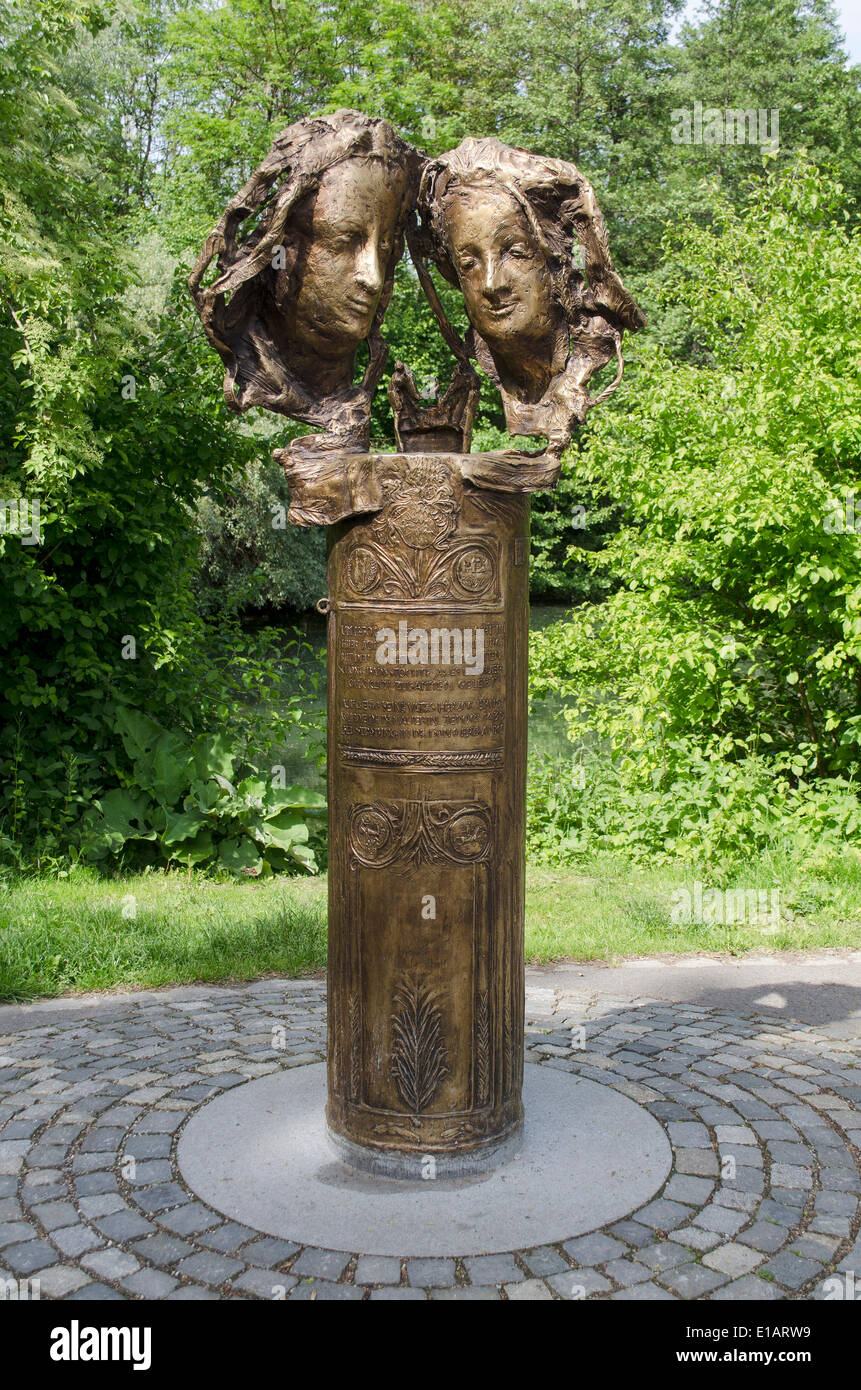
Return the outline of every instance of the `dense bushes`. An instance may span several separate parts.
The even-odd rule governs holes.
[[[536,635],[532,645],[532,690],[561,694],[575,744],[587,733],[604,750],[606,777],[616,778],[617,811],[633,795],[653,846],[744,850],[758,845],[758,827],[775,814],[817,819],[824,796],[823,836],[832,820],[853,843],[861,843],[852,807],[861,758],[861,536],[850,518],[861,466],[861,246],[842,223],[842,188],[805,163],[761,181],[744,216],[735,214],[716,191],[711,229],[686,227],[671,237],[670,297],[683,307],[699,339],[701,363],[675,361],[656,344],[642,346],[620,410],[597,418],[579,463],[594,481],[625,503],[625,524],[590,561],[615,585],[605,603],[576,609],[567,621]],[[838,777],[837,790],[813,794],[809,781]],[[635,815],[608,833],[634,834]]]

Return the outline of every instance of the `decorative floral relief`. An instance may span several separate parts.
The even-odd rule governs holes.
[[[468,866],[485,860],[491,850],[490,808],[484,802],[383,800],[354,806],[351,813],[349,835],[351,867],[381,868],[399,865],[403,873],[433,861],[446,860],[457,865]]]

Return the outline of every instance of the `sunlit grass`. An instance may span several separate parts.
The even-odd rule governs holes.
[[[76,870],[67,878],[22,879],[0,885],[0,998],[22,998],[205,981],[243,980],[270,974],[293,976],[322,971],[326,963],[326,879],[277,878],[262,882],[217,881],[201,875],[146,873],[105,880],[89,870]],[[861,871],[855,861],[796,876],[792,862],[756,861],[715,883],[684,865],[641,870],[609,856],[573,869],[528,868],[526,907],[526,957],[537,964],[565,958],[588,960],[671,953],[861,947]],[[692,893],[698,877],[704,887],[780,890],[780,916],[777,925],[749,920],[733,924],[676,922],[679,889]]]

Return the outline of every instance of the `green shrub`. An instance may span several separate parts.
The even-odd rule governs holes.
[[[298,866],[313,873],[319,869],[315,853],[324,843],[322,828],[326,804],[324,796],[302,787],[279,785],[277,780],[252,775],[236,778],[236,759],[225,734],[203,735],[192,741],[134,710],[120,708],[117,713],[118,730],[132,767],[124,785],[101,796],[86,819],[85,847],[97,858],[106,856],[148,862],[151,850],[168,862],[203,866],[217,864],[228,872],[255,877]]]

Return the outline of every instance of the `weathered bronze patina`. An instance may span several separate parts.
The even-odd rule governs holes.
[[[330,809],[328,1125],[334,1143],[349,1164],[390,1176],[426,1178],[481,1171],[516,1146],[522,1122],[523,948],[529,493],[556,484],[562,450],[587,411],[619,384],[622,331],[642,325],[642,315],[614,271],[593,190],[573,166],[482,139],[429,161],[404,144],[386,122],[340,111],[287,129],[207,240],[190,282],[207,334],[226,364],[225,394],[232,409],[263,405],[319,428],[276,453],[287,473],[294,524],[328,526],[328,776]],[[448,391],[423,405],[409,368],[398,362],[389,385],[399,453],[369,453],[370,405],[387,353],[379,330],[403,239],[456,365]],[[473,361],[499,386],[510,432],[543,438],[544,448],[469,452],[481,381]],[[463,343],[445,316],[429,266],[461,288],[472,329]],[[616,358],[616,379],[594,398],[586,388],[592,375]],[[370,359],[361,383],[354,383],[356,349],[365,339]],[[257,212],[260,219],[240,244],[237,229]]]

